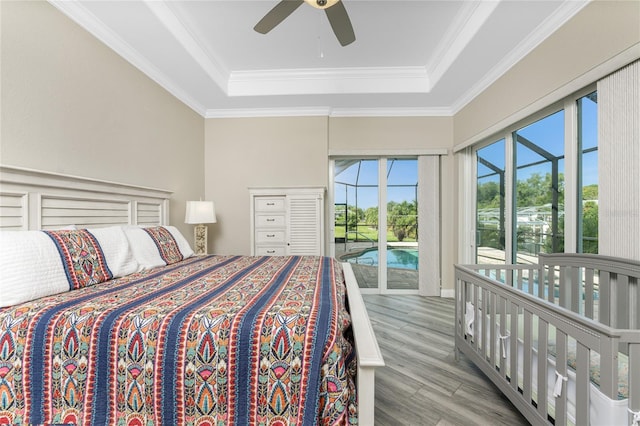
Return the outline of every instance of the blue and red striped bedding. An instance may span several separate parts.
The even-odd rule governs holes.
[[[356,422],[355,359],[350,332],[350,318],[346,309],[344,280],[339,263],[326,257],[276,257],[210,256],[193,258],[87,287],[0,309],[0,424],[53,423],[151,425],[348,424]]]

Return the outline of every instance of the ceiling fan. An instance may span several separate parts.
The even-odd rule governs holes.
[[[282,0],[271,10],[255,25],[254,30],[262,34],[266,34],[279,24],[305,2],[319,9],[324,9],[335,35],[342,46],[346,46],[356,40],[352,25],[346,10],[341,0]]]

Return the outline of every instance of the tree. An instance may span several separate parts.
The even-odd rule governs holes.
[[[598,200],[598,185],[596,184],[591,184],[593,185],[584,186],[583,189],[583,200]]]
[[[364,214],[364,218],[365,222],[368,226],[371,226],[377,229],[378,221],[378,207],[370,207],[365,210]]]
[[[582,252],[596,254],[598,253],[598,204],[593,201],[586,201],[583,206],[583,237],[583,245]]]
[[[347,223],[348,229],[355,229],[357,224],[361,221],[364,216],[364,212],[361,208],[357,208],[354,206],[348,206],[347,213]]]
[[[551,173],[546,173],[543,177],[538,173],[534,173],[525,180],[518,180],[516,185],[517,203],[518,207],[522,207],[541,206],[552,203],[553,197],[552,177]],[[558,201],[559,205],[564,205],[564,174],[559,172],[558,179]]]
[[[414,201],[411,202],[405,201],[398,203],[392,201],[387,204],[387,221],[394,234],[399,241],[403,241],[407,237],[417,239],[417,203]]]
[[[489,182],[479,183],[477,186],[477,205],[478,209],[491,208],[500,208],[500,200],[501,196],[500,191],[500,187],[498,182],[490,181]]]

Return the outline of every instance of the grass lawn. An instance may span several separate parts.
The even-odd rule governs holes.
[[[378,231],[376,228],[365,225],[358,225],[357,241],[378,241]],[[335,226],[335,238],[345,238],[345,226]],[[387,235],[387,242],[397,242],[398,240],[391,230],[388,230]],[[356,234],[350,230],[348,238],[349,241],[356,241]],[[412,238],[406,238],[402,241],[409,242],[416,241]]]

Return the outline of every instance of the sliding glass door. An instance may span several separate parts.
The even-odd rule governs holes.
[[[387,248],[386,252],[387,278],[386,283],[388,289],[418,290],[418,266],[419,254],[418,231],[418,176],[417,159],[387,159],[386,164],[386,228]]]
[[[334,208],[333,238],[335,255],[339,260],[351,263],[360,287],[375,292],[385,292],[392,290],[417,292],[419,288],[419,272],[418,267],[420,250],[418,238],[418,160],[414,158],[398,158],[356,159],[335,159],[333,164]]]
[[[379,282],[378,253],[379,241],[378,219],[379,205],[379,194],[378,175],[379,163],[377,159],[345,159],[335,161],[334,174],[334,227],[335,257],[353,264],[354,272],[361,288],[378,288]]]

